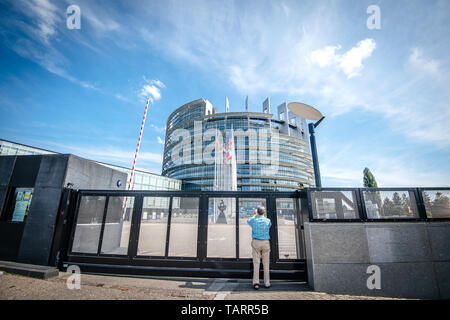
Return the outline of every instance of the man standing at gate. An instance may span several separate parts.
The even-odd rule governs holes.
[[[264,216],[266,212],[264,206],[258,206],[254,213],[254,216],[246,222],[251,226],[252,230],[252,240],[251,244],[252,248],[253,264],[254,268],[253,273],[253,283],[254,289],[259,290],[259,271],[260,261],[262,257],[264,273],[264,284],[266,288],[270,287],[269,261],[270,249],[270,237],[269,232],[271,225],[271,220],[265,217]]]

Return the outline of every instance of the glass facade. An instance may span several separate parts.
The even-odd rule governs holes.
[[[150,172],[142,170],[135,170],[134,175],[134,181],[133,190],[180,190],[183,182],[177,179],[163,176]],[[56,152],[24,145],[4,140],[0,140],[0,156],[15,155],[29,155],[52,154],[59,154]],[[119,166],[107,164],[98,161],[97,163],[122,172],[127,173],[127,189],[131,173],[131,169]]]
[[[304,119],[290,117],[289,123],[280,119],[272,119],[273,115],[268,113],[244,112],[216,113],[207,100],[200,99],[189,103],[175,110],[168,119],[162,171],[162,175],[178,179],[183,181],[182,190],[213,190],[215,163],[205,161],[205,154],[214,160],[214,149],[215,133],[223,134],[221,138],[225,143],[226,135],[231,128],[233,129],[237,164],[237,182],[238,190],[253,191],[291,191],[297,189],[301,182],[305,187],[315,185],[313,169],[308,140],[303,127],[306,127]],[[174,161],[175,157],[183,157],[183,161]],[[180,147],[180,141],[187,138],[191,140],[183,140],[184,148]],[[276,167],[275,171],[273,164],[276,159]]]

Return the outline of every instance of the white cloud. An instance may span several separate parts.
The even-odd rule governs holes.
[[[337,63],[339,59],[335,52],[335,51],[340,49],[342,47],[339,45],[337,46],[328,46],[323,49],[321,49],[315,50],[311,52],[311,59],[313,63],[315,63],[321,67],[323,67],[331,65]]]
[[[428,58],[424,57],[422,50],[416,47],[414,48],[413,48],[410,55],[408,59],[409,65],[413,67],[414,69],[430,75],[438,75],[439,73],[439,62],[435,60]]]
[[[103,146],[100,148],[92,146],[68,145],[64,144],[64,145],[52,142],[51,144],[57,147],[59,152],[71,153],[84,158],[96,161],[104,162],[109,164],[114,163],[119,163],[127,167],[131,167],[134,157],[135,150],[131,149],[128,150],[112,146]],[[146,152],[141,150],[138,155],[137,162],[142,166],[154,164],[162,164],[162,153]]]
[[[377,46],[373,39],[368,38],[358,42],[356,46],[352,48],[342,55],[336,53],[341,47],[340,45],[336,46],[328,46],[323,49],[315,50],[311,52],[311,58],[312,62],[322,67],[333,65],[337,66],[347,75],[348,79],[359,75],[363,67],[362,61],[370,56]]]
[[[382,129],[411,138],[412,143],[432,143],[434,147],[444,148],[450,146],[450,127],[448,123],[450,118],[448,88],[448,71],[439,71],[445,75],[441,85],[431,89],[435,83],[421,82],[420,75],[405,74],[403,68],[395,68],[395,63],[408,60],[408,56],[402,56],[403,46],[388,37],[381,36],[376,40],[369,38],[355,41],[354,46],[344,51],[339,44],[351,40],[354,33],[342,31],[342,11],[330,9],[329,5],[316,5],[304,16],[301,9],[289,3],[290,9],[288,18],[279,3],[250,4],[237,8],[230,2],[220,4],[199,0],[196,6],[183,5],[171,6],[155,13],[162,19],[163,28],[149,29],[141,24],[137,30],[152,50],[160,50],[175,63],[189,64],[209,74],[213,73],[227,81],[242,95],[249,94],[253,96],[282,95],[288,99],[293,98],[300,100],[305,97],[330,118],[344,113],[369,111],[380,115],[386,121]],[[420,66],[432,72],[436,71],[436,61],[427,58],[419,51],[412,54],[410,58],[412,65]],[[365,68],[367,73],[356,81],[347,81],[357,78]],[[375,48],[381,48],[377,58],[373,55]],[[388,59],[383,59],[381,55],[387,55]],[[368,64],[369,56],[372,61]]]
[[[346,75],[351,78],[359,74],[360,71],[363,67],[362,60],[367,58],[371,56],[372,52],[376,49],[376,42],[372,39],[366,39],[358,42],[357,46],[351,49],[343,55],[340,61],[340,66]]]
[[[151,80],[150,83],[155,85],[161,88],[165,88],[165,84],[159,80]]]
[[[157,100],[161,99],[161,92],[160,88],[165,88],[165,85],[159,80],[148,80],[144,78],[146,84],[143,85],[138,95],[142,101],[146,100],[148,97],[152,103]]]
[[[29,18],[25,21],[13,18],[9,22],[28,37],[21,37],[16,41],[11,44],[11,49],[24,58],[28,59],[36,63],[49,72],[61,77],[87,89],[99,90],[96,86],[86,81],[80,80],[68,72],[67,69],[69,62],[55,46],[54,43],[58,35],[58,31],[65,31],[65,25],[63,29],[58,26],[63,25],[63,20],[65,11],[59,7],[47,0],[32,0],[28,1],[22,0],[11,2],[15,9],[19,11]]]
[[[445,175],[442,174],[441,168],[431,166],[425,171],[417,166],[411,159],[410,152],[406,152],[400,155],[390,156],[387,153],[379,154],[375,157],[368,153],[364,146],[356,146],[353,144],[349,144],[339,148],[339,150],[333,153],[334,148],[329,149],[329,153],[322,153],[322,160],[320,164],[321,175],[323,179],[327,180],[327,186],[342,186],[343,184],[354,187],[363,186],[363,168],[368,167],[374,175],[379,187],[423,187],[448,186],[450,183]],[[328,148],[328,145],[324,145],[321,149]]]
[[[157,137],[157,141],[159,144],[164,145],[164,141],[158,136]]]
[[[150,127],[157,132],[162,133],[166,132],[165,131],[165,127],[159,127],[153,124],[150,124]]]
[[[20,5],[21,11],[32,18],[37,20],[37,27],[38,25],[37,33],[41,39],[44,43],[48,43],[50,37],[56,33],[55,27],[56,23],[62,21],[58,14],[58,8],[47,0],[32,0],[26,2],[20,0],[18,4]]]
[[[114,97],[119,100],[122,101],[126,102],[130,102],[129,99],[128,99],[123,96],[119,94],[115,94]]]

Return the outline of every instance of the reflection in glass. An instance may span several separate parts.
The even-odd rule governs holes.
[[[311,191],[311,197],[313,216],[316,219],[354,219],[358,218],[358,214],[356,196],[355,191]]]
[[[368,218],[371,219],[408,218],[418,218],[418,210],[416,204],[416,200],[413,191],[380,191],[363,191],[364,197],[364,202]]]
[[[450,190],[424,190],[422,194],[427,216],[429,218],[450,218]]]
[[[97,253],[100,234],[105,205],[106,197],[104,196],[83,196],[80,201],[72,248],[72,252],[87,253]]]
[[[169,205],[170,197],[144,197],[143,202],[143,207],[142,211],[137,254],[139,255],[152,256],[165,256],[165,249],[167,229],[167,224],[169,209]]]
[[[262,198],[239,198],[239,258],[252,258],[252,250],[251,245],[252,235],[251,237],[252,231],[250,225],[248,225],[247,220],[253,217],[255,209],[260,205],[264,206],[266,209],[266,199]],[[267,213],[265,216],[267,217]]]
[[[235,230],[236,212],[236,198],[209,198],[208,209],[208,229],[207,252],[207,257],[236,258],[236,234]]]
[[[198,224],[199,202],[199,198],[189,197],[174,197],[172,201],[172,207],[170,231],[169,250],[168,256],[197,257],[197,242]]]
[[[279,259],[299,259],[298,249],[298,239],[299,239],[297,231],[297,217],[295,213],[294,199],[290,198],[277,198],[276,201],[277,218],[278,230],[278,241]]]
[[[134,205],[134,197],[128,198],[126,212],[123,220],[122,218],[125,201],[125,197],[118,197],[109,197],[109,198],[102,243],[101,253],[106,254],[113,254],[126,255],[128,250],[128,246],[130,234],[131,219]]]

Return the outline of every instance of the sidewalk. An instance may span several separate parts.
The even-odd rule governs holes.
[[[174,299],[191,300],[280,300],[349,300],[386,299],[384,298],[350,296],[321,293],[311,291],[306,283],[281,280],[273,280],[270,289],[261,288],[258,292],[252,288],[250,280],[236,279],[181,278],[175,277],[150,277],[142,278],[81,274],[81,288],[72,290],[68,289],[66,284],[69,274],[60,272],[58,277],[45,280],[31,278],[4,273],[0,275],[0,300],[38,299],[52,300],[83,299],[94,300],[98,299],[115,300],[170,300]]]

